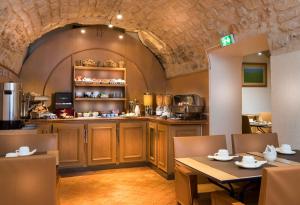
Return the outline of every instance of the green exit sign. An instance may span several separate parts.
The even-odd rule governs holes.
[[[220,42],[222,47],[224,47],[232,44],[235,43],[234,37],[233,34],[229,34],[231,35],[227,35],[223,37],[221,37]]]

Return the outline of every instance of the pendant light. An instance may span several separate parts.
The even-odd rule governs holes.
[[[123,19],[123,15],[121,13],[119,9],[118,15],[117,13],[116,17],[118,20],[122,20]]]

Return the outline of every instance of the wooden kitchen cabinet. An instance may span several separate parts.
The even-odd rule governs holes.
[[[84,125],[82,124],[60,123],[56,123],[54,124],[53,125],[53,132],[58,134],[58,139],[59,159],[59,163],[60,167],[77,167],[84,166],[85,164],[85,155],[84,146],[85,142]]]
[[[135,162],[146,161],[146,123],[144,122],[132,122],[128,123],[120,123],[120,127],[119,146],[120,150],[119,151],[119,161],[122,162]]]
[[[148,162],[149,162],[165,172],[168,176],[172,176],[174,172],[174,151],[173,138],[180,136],[198,136],[202,135],[202,125],[168,125],[160,123],[149,122],[147,132],[148,133],[147,138],[147,158]]]
[[[157,127],[157,164],[158,168],[159,168],[166,172],[168,171],[168,126],[160,124],[158,124]]]
[[[152,163],[153,165],[157,165],[157,124],[152,122],[150,122],[148,123],[147,146],[147,156],[148,162]]]
[[[198,125],[179,125],[175,126],[171,126],[171,128],[170,133],[172,137],[189,136],[198,136],[202,135],[202,126]]]
[[[116,139],[116,124],[114,123],[97,123],[93,124],[88,124],[88,146],[87,150],[88,154],[87,159],[88,157],[88,165],[96,165],[111,164],[116,163],[116,146],[117,148]]]
[[[48,134],[52,133],[52,124],[50,123],[36,123],[37,127],[37,134]]]

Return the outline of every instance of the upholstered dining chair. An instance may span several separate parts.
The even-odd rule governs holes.
[[[40,204],[47,205],[59,205],[59,177],[57,173],[58,157],[58,147],[57,134],[9,134],[1,133],[0,138],[0,204],[15,205],[20,205],[18,204],[27,205]],[[42,153],[31,156],[11,158],[2,157],[8,152],[13,152],[21,146],[25,146],[25,145],[30,147],[30,149],[37,149],[37,152]]]
[[[276,133],[266,133],[262,134],[233,134],[232,137],[232,147],[233,153],[238,154],[236,153],[256,152],[263,152],[265,149],[267,145],[273,145],[276,147],[280,146],[279,145],[278,141],[278,137]]]
[[[205,203],[210,203],[210,193],[215,191],[219,191],[224,190],[219,187],[211,183],[204,177],[198,176],[190,170],[183,166],[179,163],[175,163],[175,187],[177,204],[186,205]],[[219,136],[200,136],[178,137],[174,137],[174,150],[175,158],[187,157],[198,156],[206,156],[214,153],[218,151],[218,149],[226,149],[226,143],[224,134]],[[203,200],[199,201],[202,194]]]
[[[272,116],[271,112],[262,112],[260,113],[259,114],[259,120],[261,121],[272,122]],[[268,127],[264,128],[260,128],[263,130],[264,130],[265,133],[270,133],[272,132],[272,128],[270,127],[266,128]]]
[[[248,133],[252,133],[251,127],[250,126],[249,117],[245,115],[242,115],[242,133],[244,134]]]
[[[299,192],[300,184],[300,166],[298,165],[296,166],[291,166],[273,167],[265,168],[263,171],[260,193],[258,205],[298,205],[300,204]],[[216,193],[212,193],[212,205],[244,205],[240,202],[230,197],[224,193],[218,192],[214,192]]]
[[[271,112],[263,112],[259,113],[259,119],[263,121],[273,122],[272,121],[272,116]]]

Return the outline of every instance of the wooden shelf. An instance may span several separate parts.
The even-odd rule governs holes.
[[[74,85],[78,87],[125,87],[128,85],[124,84],[108,84],[92,83],[88,83],[74,82]]]
[[[97,67],[81,66],[74,66],[75,69],[80,70],[93,70],[100,71],[98,70],[107,71],[125,71],[126,69],[126,68],[110,67]]]
[[[75,98],[75,101],[124,101],[127,99],[125,98]]]

